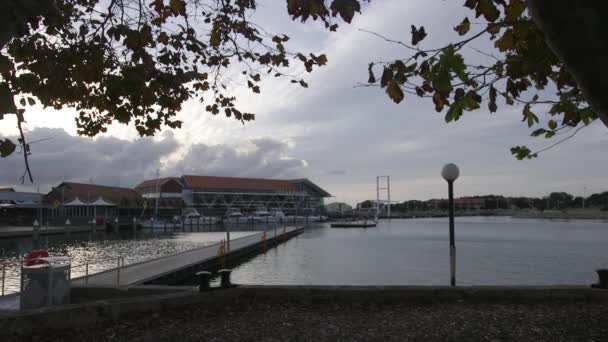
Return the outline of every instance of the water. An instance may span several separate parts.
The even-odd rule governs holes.
[[[381,221],[377,228],[357,229],[329,228],[329,225],[319,225],[308,230],[299,236],[235,268],[232,281],[241,284],[270,284],[347,285],[449,285],[449,240],[447,218]],[[608,222],[519,219],[504,217],[456,218],[457,285],[536,285],[575,284],[588,285],[596,281],[595,269],[608,267]]]
[[[123,232],[119,235],[109,234],[103,232],[79,234],[73,234],[69,239],[62,235],[42,236],[37,242],[30,238],[0,239],[0,262],[6,266],[6,276],[5,293],[19,291],[19,260],[31,250],[40,248],[48,250],[50,255],[61,256],[70,256],[72,265],[71,271],[73,277],[83,276],[86,271],[85,263],[89,263],[89,274],[116,267],[120,256],[126,265],[164,256],[199,247],[208,246],[226,238],[225,232],[173,232],[165,233],[160,230],[155,231],[146,230],[137,232],[135,236],[130,232]],[[231,239],[236,239],[254,233],[250,231],[236,231],[231,233]]]

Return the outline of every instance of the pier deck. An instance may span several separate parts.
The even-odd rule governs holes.
[[[212,245],[194,249],[175,254],[146,261],[123,266],[84,277],[77,278],[72,280],[72,284],[77,285],[102,285],[125,286],[142,284],[155,279],[204,263],[217,257],[219,246],[219,242]],[[230,243],[230,250],[225,252],[227,256],[253,246],[263,241],[262,238],[264,232],[260,231],[248,236],[232,240]],[[276,238],[280,238],[289,236],[299,233],[304,227],[295,227],[280,227],[275,230],[273,229],[266,231],[266,241],[269,242]]]
[[[368,220],[364,220],[366,221],[348,221],[334,222],[330,224],[331,228],[361,228],[376,227],[377,223],[374,221]]]

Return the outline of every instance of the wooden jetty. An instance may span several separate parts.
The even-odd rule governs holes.
[[[167,279],[163,283],[170,283],[169,279],[181,276],[191,276],[196,272],[207,268],[213,263],[217,263],[220,258],[221,243],[194,249],[146,261],[123,266],[91,275],[72,279],[72,285],[113,286],[121,286],[138,285],[148,283],[159,283],[158,279]],[[230,241],[230,246],[224,245],[225,254],[223,254],[225,258],[235,257],[246,253],[250,254],[256,251],[263,250],[269,246],[285,240],[302,232],[304,228],[291,226],[257,232],[251,235]]]
[[[333,228],[364,228],[375,227],[377,226],[377,222],[372,220],[361,220],[357,221],[346,221],[334,222],[329,225]]]

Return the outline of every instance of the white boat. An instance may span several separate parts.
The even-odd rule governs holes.
[[[248,219],[253,222],[256,223],[276,223],[277,221],[273,215],[265,208],[260,206],[256,210]]]
[[[213,224],[218,223],[219,219],[212,217],[206,217],[200,214],[196,209],[192,208],[185,208],[182,212],[182,220],[183,224],[187,226],[190,225]]]
[[[271,208],[270,211],[270,213],[274,218],[276,222],[283,222],[287,221],[287,216],[283,213],[281,209],[277,208]]]
[[[151,219],[144,221],[140,223],[143,228],[146,229],[154,229],[175,228],[181,228],[181,224],[180,222],[175,220],[171,221],[165,220],[159,220],[161,219],[154,220],[154,218],[151,218]]]
[[[241,209],[235,208],[229,208],[224,217],[223,220],[224,223],[229,223],[234,224],[241,223],[245,223],[247,220],[243,215],[240,210]]]

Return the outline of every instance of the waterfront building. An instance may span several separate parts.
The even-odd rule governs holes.
[[[144,204],[144,200],[140,194],[133,189],[101,185],[70,182],[64,182],[53,188],[49,193],[43,197],[43,203],[48,204],[48,219],[54,223],[60,223],[66,219],[69,218],[73,224],[89,222],[94,217],[98,224],[102,224],[111,219],[121,216],[140,216]]]
[[[332,195],[307,179],[285,180],[253,178],[222,177],[189,175],[184,175],[180,177],[175,177],[147,180],[134,187],[149,204],[150,210],[157,207],[155,203],[158,199],[158,212],[167,215],[172,209],[175,213],[178,209],[193,208],[206,215],[213,216],[223,216],[229,208],[237,208],[245,212],[252,212],[257,208],[261,206],[271,209],[279,209],[286,214],[309,213],[323,211],[323,199]]]
[[[11,226],[16,225],[30,224],[41,215],[42,211],[46,206],[42,204],[42,194],[31,192],[21,192],[11,188],[0,188],[0,225],[7,225]]]

